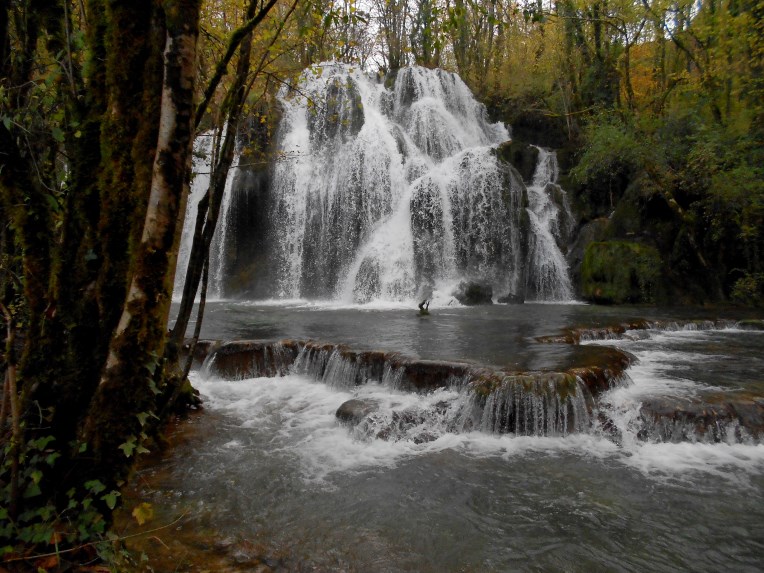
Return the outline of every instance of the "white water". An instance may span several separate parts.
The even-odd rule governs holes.
[[[713,443],[698,438],[675,443],[663,442],[658,437],[640,435],[644,425],[639,413],[643,399],[666,396],[680,404],[710,390],[725,390],[708,384],[690,366],[707,365],[725,358],[698,347],[704,336],[711,336],[714,350],[720,331],[639,332],[615,342],[639,357],[622,382],[598,398],[598,408],[617,430],[616,435],[587,412],[588,391],[579,383],[574,395],[562,396],[550,382],[512,384],[510,378],[482,403],[463,380],[454,379],[444,388],[425,394],[403,391],[396,370],[386,369],[382,382],[370,382],[355,387],[361,366],[330,350],[303,350],[285,378],[258,378],[233,382],[211,379],[207,369],[197,373],[193,384],[201,390],[208,408],[230,414],[243,427],[272,433],[274,448],[298,457],[305,480],[322,482],[332,474],[395,466],[405,460],[447,450],[474,457],[499,457],[509,461],[526,455],[558,455],[564,452],[628,468],[651,478],[693,482],[706,473],[743,486],[764,469],[764,444],[728,433],[726,441]],[[340,424],[334,416],[338,406],[353,398],[376,406],[369,414],[350,426]],[[738,332],[751,344],[758,333]],[[676,376],[677,369],[688,376]]]
[[[573,298],[573,290],[568,271],[568,266],[560,247],[567,246],[574,224],[574,220],[567,197],[563,189],[556,184],[559,172],[556,154],[538,147],[539,157],[532,183],[528,188],[530,222],[532,231],[529,236],[528,273],[526,292],[527,298],[548,301],[566,301]]]
[[[596,432],[570,434],[564,437],[502,435],[480,431],[455,432],[449,425],[447,416],[423,416],[422,425],[409,427],[388,439],[377,438],[374,433],[382,428],[388,431],[395,412],[433,412],[433,406],[441,402],[459,403],[458,391],[441,390],[425,395],[395,391],[386,386],[372,383],[349,389],[335,388],[302,375],[289,375],[282,378],[258,378],[232,382],[196,377],[193,381],[204,397],[207,409],[224,413],[243,428],[252,428],[272,434],[271,451],[298,458],[303,478],[310,482],[323,482],[333,474],[364,471],[370,469],[395,467],[406,460],[449,449],[473,457],[499,457],[511,462],[526,456],[554,456],[564,453],[571,453],[593,460],[625,466],[655,479],[692,480],[705,472],[742,485],[764,470],[764,445],[684,443],[670,444],[630,441],[619,445]],[[335,417],[336,408],[351,398],[376,400],[380,409],[354,429],[341,425]],[[424,433],[435,437],[431,441],[421,440]],[[241,444],[229,444],[230,448],[245,447]]]
[[[570,300],[572,291],[561,251],[560,216],[540,201],[546,185],[557,176],[550,172],[541,187],[528,192],[516,172],[495,158],[493,147],[510,138],[505,125],[488,123],[484,106],[476,101],[458,75],[415,67],[401,69],[391,90],[351,66],[329,63],[304,71],[298,90],[281,92],[283,112],[277,144],[285,160],[275,162],[269,194],[268,214],[269,269],[258,279],[268,283],[266,292],[283,299],[318,299],[357,304],[377,301],[398,302],[427,297],[447,301],[456,284],[466,279],[491,283],[496,298],[507,293],[524,294],[527,276],[536,277],[530,298],[540,300]],[[531,193],[530,229],[522,211]],[[547,163],[554,163],[554,155],[542,151]],[[535,246],[527,253],[527,243]]]
[[[178,255],[173,292],[173,300],[179,300],[182,295],[185,278],[193,242],[193,236],[197,215],[198,205],[209,189],[212,167],[212,152],[214,132],[208,131],[197,136],[194,142],[193,157],[193,175],[184,218],[184,223]],[[218,222],[210,248],[210,278],[208,288],[208,299],[213,300],[221,297],[225,278],[225,251],[229,237],[228,223],[231,206],[231,189],[239,161],[239,154],[237,153],[228,172]],[[224,129],[221,137],[225,137]]]

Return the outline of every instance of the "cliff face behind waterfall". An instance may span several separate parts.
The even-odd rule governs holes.
[[[316,298],[358,303],[374,301],[413,301],[424,292],[447,298],[462,280],[491,285],[495,298],[508,294],[528,300],[569,300],[574,297],[565,256],[573,219],[564,190],[555,184],[558,172],[554,155],[544,150],[534,177],[526,181],[496,148],[511,138],[506,125],[489,121],[486,111],[456,74],[416,67],[403,68],[385,84],[348,65],[326,64],[304,71],[296,90],[280,92],[281,113],[275,143],[279,158],[266,169],[240,169],[229,194],[224,223],[213,253],[213,275],[219,278],[217,295],[262,298]]]

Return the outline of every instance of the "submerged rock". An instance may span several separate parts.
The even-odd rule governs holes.
[[[452,294],[461,304],[469,306],[480,305],[489,305],[493,303],[492,299],[493,295],[493,288],[490,284],[473,281],[461,282],[456,290]]]
[[[358,424],[368,415],[378,410],[379,406],[378,402],[371,400],[366,400],[352,399],[343,403],[337,410],[335,415],[340,422],[353,426]]]

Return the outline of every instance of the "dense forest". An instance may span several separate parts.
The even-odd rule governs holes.
[[[0,478],[0,555],[10,567],[56,567],[60,559],[116,559],[108,535],[111,516],[138,454],[160,447],[162,423],[172,414],[196,404],[181,351],[196,292],[206,288],[208,254],[238,133],[248,134],[247,161],[267,162],[278,117],[277,90],[292,84],[305,67],[327,60],[349,61],[389,82],[403,65],[440,67],[457,72],[494,116],[512,126],[512,157],[521,164],[530,144],[557,149],[579,221],[577,243],[570,252],[581,297],[594,302],[763,304],[764,289],[764,2],[736,0],[570,0],[522,2],[503,0],[208,0],[5,0],[0,3],[0,299],[4,330]],[[184,296],[174,329],[167,331],[179,236],[191,175],[192,141],[202,130],[215,133],[210,189],[202,201]],[[133,513],[140,522],[151,509],[137,506]]]

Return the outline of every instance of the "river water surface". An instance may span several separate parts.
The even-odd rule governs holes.
[[[581,305],[530,305],[432,309],[432,315],[420,319],[412,309],[341,307],[294,302],[290,304],[211,303],[202,336],[217,339],[309,339],[346,343],[355,349],[381,349],[424,358],[459,360],[517,369],[559,369],[593,360],[599,344],[613,344],[633,353],[639,361],[629,369],[630,384],[608,391],[599,402],[622,431],[617,441],[594,424],[590,431],[561,437],[494,435],[480,432],[454,433],[445,428],[430,428],[437,438],[427,442],[370,438],[336,422],[335,410],[349,398],[373,398],[383,410],[422,408],[453,398],[448,388],[426,396],[401,392],[373,383],[351,389],[333,387],[300,375],[224,382],[196,371],[191,378],[205,400],[205,410],[177,428],[181,437],[163,460],[141,471],[127,504],[145,500],[155,507],[157,523],[185,516],[171,531],[152,536],[175,550],[171,570],[202,570],[198,556],[216,554],[230,571],[256,570],[253,563],[284,571],[409,571],[413,572],[492,571],[764,571],[764,445],[748,438],[718,443],[691,442],[665,443],[640,440],[636,409],[644,397],[667,396],[682,401],[707,392],[764,394],[762,379],[764,333],[731,328],[711,330],[649,330],[617,340],[579,346],[539,343],[534,338],[577,326],[600,327],[637,319],[738,318],[707,311],[672,311],[641,308],[604,308]],[[140,546],[150,552],[160,546],[149,538]]]

